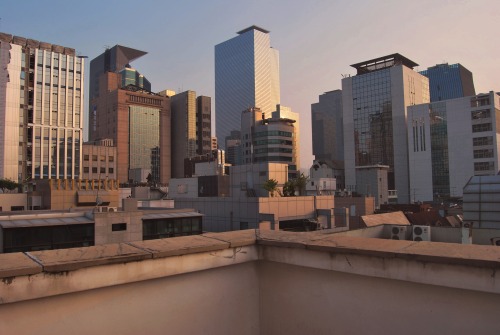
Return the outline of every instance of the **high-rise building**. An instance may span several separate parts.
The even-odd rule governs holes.
[[[83,134],[83,121],[84,59],[76,56],[74,49],[3,33],[0,33],[0,178],[6,178],[19,182],[35,179],[81,179],[81,153]]]
[[[216,134],[219,139],[225,139],[232,130],[239,130],[240,124],[241,111],[254,106],[259,107],[266,117],[270,117],[276,105],[280,103],[279,64],[279,52],[271,47],[269,31],[256,26],[252,26],[238,32],[238,36],[219,44],[215,46],[215,97],[216,119]]]
[[[500,148],[499,126],[500,116],[500,97],[499,93],[490,93],[412,106],[408,107],[408,147],[410,167],[410,188],[412,201],[435,201],[442,202],[450,198],[457,198],[462,196],[462,190],[473,175],[496,175],[500,168],[499,152]]]
[[[154,182],[167,183],[171,175],[171,134],[170,99],[166,96],[151,92],[133,85],[121,87],[122,77],[120,73],[106,72],[100,76],[99,86],[100,92],[90,103],[92,112],[90,116],[91,142],[103,139],[112,139],[116,148],[116,177],[121,182],[144,182],[150,172]]]
[[[293,112],[288,108],[277,104],[276,111],[272,113],[272,117],[266,118],[264,113],[258,107],[250,108],[242,112],[241,123],[241,146],[242,164],[250,164],[263,162],[288,163],[288,178],[294,178],[298,176],[299,156],[299,137],[298,114]]]
[[[323,94],[319,96],[319,102],[311,104],[311,114],[312,136],[313,153],[316,160],[321,161],[339,162],[343,166],[344,154],[343,121],[342,100],[342,90],[334,90]]]
[[[172,178],[184,178],[184,159],[193,157],[197,155],[197,130],[196,123],[197,119],[196,92],[189,90],[178,94],[171,97],[171,108],[172,130],[171,136],[172,146]]]
[[[226,158],[226,162],[233,165],[239,165],[242,163],[241,158],[241,130],[232,130],[229,135],[225,137]]]
[[[406,203],[410,202],[407,142],[407,106],[429,102],[428,78],[412,70],[418,64],[399,54],[393,54],[386,56],[351,65],[357,70],[357,76],[342,78],[342,91],[344,135],[345,178],[346,187],[356,192],[356,186],[363,187],[356,184],[356,167],[384,165],[389,166],[388,173],[388,188],[393,201],[397,193],[397,202]]]
[[[136,70],[131,67],[129,63],[138,58],[147,54],[146,52],[118,45],[111,48],[106,48],[105,52],[91,60],[89,72],[89,123],[88,128],[89,140],[101,139],[92,133],[95,128],[92,122],[95,117],[95,109],[91,102],[98,97],[101,91],[99,85],[101,76],[107,72],[120,73],[119,84],[122,87],[129,85],[139,86],[147,91],[151,91],[151,84],[147,79]]]
[[[204,155],[212,151],[211,121],[211,98],[207,96],[198,96],[196,99],[196,127],[197,147],[196,151],[198,155]]]
[[[427,70],[421,71],[419,73],[429,78],[430,100],[432,102],[458,98],[462,97],[475,95],[475,91],[472,73],[460,64],[451,64],[446,63],[440,64],[428,68]]]

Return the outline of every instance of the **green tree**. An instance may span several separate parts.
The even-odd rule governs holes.
[[[309,179],[309,176],[305,176],[304,173],[300,173],[300,175],[296,178],[293,181],[296,188],[299,192],[299,195],[304,195],[306,186]]]
[[[15,189],[19,186],[19,184],[9,179],[0,179],[0,188],[4,194],[7,191],[11,191]]]
[[[296,195],[295,194],[295,185],[293,181],[294,180],[289,180],[283,184],[283,196],[287,197]]]
[[[269,179],[264,183],[262,187],[271,194],[271,197],[274,197],[274,192],[276,192],[278,183],[275,179]]]

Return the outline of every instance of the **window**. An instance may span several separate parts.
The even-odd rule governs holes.
[[[472,125],[472,132],[474,133],[478,132],[491,131],[492,129],[492,124],[490,123],[483,123],[479,124],[476,124]]]
[[[476,172],[479,171],[489,171],[494,169],[494,162],[475,162],[474,165],[474,169]]]
[[[89,161],[89,155],[84,155],[84,161]]]
[[[97,161],[97,155],[93,155],[92,158],[93,161]]]
[[[125,223],[115,223],[117,224],[112,224],[112,231],[126,231],[127,229],[127,224]]]
[[[100,156],[100,161],[103,162],[105,162],[105,156],[103,155]]]
[[[474,157],[475,159],[480,158],[492,158],[494,155],[493,149],[481,149],[477,150],[474,150]]]
[[[491,136],[487,136],[485,137],[481,137],[473,138],[473,146],[479,146],[488,145],[492,145],[493,143],[493,137]]]
[[[84,167],[83,170],[84,173],[89,173],[89,167]]]
[[[479,110],[473,111],[471,113],[471,119],[473,120],[480,119],[489,118],[491,117],[491,113],[489,109],[481,109],[483,110]]]
[[[92,173],[97,173],[97,167],[92,167]]]
[[[100,173],[107,173],[105,171],[105,167],[101,167],[100,169]]]
[[[114,172],[114,168],[108,168],[108,173],[113,174]]]
[[[108,162],[114,162],[114,156],[109,156],[108,158]]]

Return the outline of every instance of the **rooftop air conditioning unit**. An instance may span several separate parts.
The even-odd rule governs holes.
[[[407,226],[392,226],[391,229],[391,239],[394,240],[406,240],[406,238]]]
[[[491,244],[495,246],[500,246],[500,237],[493,237],[495,238],[491,238]]]
[[[431,241],[431,227],[429,226],[428,226],[417,225],[413,226],[413,241]]]
[[[106,212],[108,211],[108,207],[106,206],[98,206],[98,212]]]
[[[118,210],[118,208],[116,207],[108,207],[108,212],[117,212]]]

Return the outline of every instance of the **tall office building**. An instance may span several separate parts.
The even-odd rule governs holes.
[[[179,93],[171,97],[171,113],[172,131],[171,135],[172,147],[172,178],[184,178],[184,159],[193,157],[197,155],[197,144],[196,123],[197,117],[196,92],[192,91],[184,91],[186,92]]]
[[[101,76],[107,72],[120,73],[120,86],[124,87],[130,84],[143,88],[147,91],[151,91],[151,85],[147,79],[136,70],[132,68],[129,63],[138,58],[147,54],[147,52],[142,51],[119,45],[115,45],[114,47],[106,49],[104,53],[91,60],[89,72],[89,123],[88,128],[89,140],[93,141],[100,138],[96,136],[93,132],[95,128],[91,122],[95,115],[94,107],[91,102],[98,97],[101,91],[99,85]]]
[[[342,90],[334,90],[320,95],[318,103],[311,104],[312,143],[313,147],[313,153],[317,161],[325,161],[338,162],[343,165],[344,155],[343,120],[342,101]]]
[[[196,97],[196,92],[188,90],[184,92],[176,94],[171,97],[171,108],[172,130],[171,140],[172,142],[172,178],[185,178],[185,173],[184,160],[200,155],[211,154],[211,98],[207,96],[200,96]]]
[[[475,95],[475,91],[472,73],[460,64],[454,64],[450,65],[447,63],[439,64],[428,68],[427,70],[421,71],[419,73],[429,78],[430,100],[432,102],[458,98],[462,97]]]
[[[154,182],[167,183],[171,176],[171,152],[170,101],[168,97],[145,90],[133,85],[121,86],[122,77],[120,73],[107,72],[101,75],[99,83],[100,93],[90,103],[93,112],[90,116],[91,141],[96,141],[102,139],[112,139],[116,148],[116,177],[121,182],[144,182],[150,172]]]
[[[451,197],[455,198],[463,196],[462,190],[473,175],[496,175],[500,168],[500,159],[499,155],[500,145],[499,127],[500,121],[500,97],[499,93],[490,93],[412,106],[408,107],[408,145],[410,168],[410,183],[411,197],[413,201],[436,201],[441,202]]]
[[[279,52],[271,47],[269,31],[256,26],[252,26],[238,32],[238,36],[215,46],[215,98],[216,120],[216,134],[219,139],[223,139],[230,135],[231,130],[239,130],[240,124],[241,110],[256,106],[269,118],[276,105],[280,103],[279,62]]]
[[[356,185],[356,167],[378,166],[382,165],[389,166],[388,175],[388,187],[393,200],[396,194],[398,203],[406,203],[410,202],[407,142],[407,106],[429,102],[428,78],[412,70],[417,64],[398,53],[351,65],[357,70],[357,75],[342,79],[342,95],[343,107],[345,172],[346,186],[352,190],[362,189],[363,185]]]
[[[215,148],[212,148],[211,123],[211,98],[207,96],[198,96],[196,99],[196,104],[197,108],[196,115],[196,125],[197,147],[197,151],[196,149],[198,155],[204,155],[211,152],[214,149],[218,149],[215,144]]]
[[[258,108],[250,108],[242,112],[241,123],[241,148],[242,164],[250,164],[262,162],[288,163],[288,178],[294,178],[298,176],[299,156],[299,136],[298,114],[293,112],[289,108],[278,105],[270,118],[266,118],[264,113]]]
[[[241,154],[241,130],[232,130],[229,135],[225,137],[226,158],[226,162],[233,165],[239,165],[242,163]]]
[[[0,178],[6,178],[19,182],[35,179],[81,179],[81,154],[83,134],[83,121],[84,59],[76,56],[74,49],[7,34],[0,32]]]

